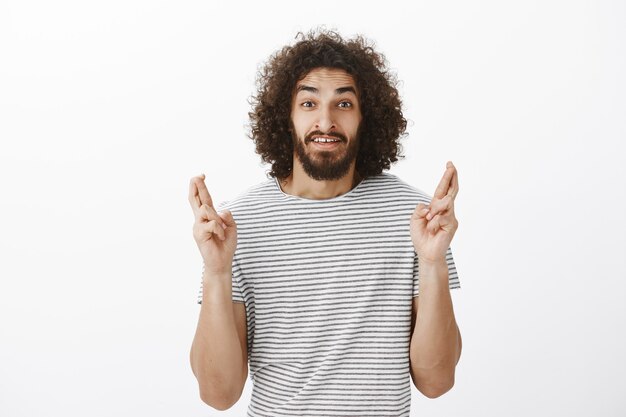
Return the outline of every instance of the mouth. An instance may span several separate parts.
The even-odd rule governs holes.
[[[315,147],[321,149],[333,149],[337,147],[342,143],[341,139],[335,137],[317,136],[311,139],[310,142]]]

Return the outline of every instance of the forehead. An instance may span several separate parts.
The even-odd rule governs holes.
[[[329,88],[352,86],[356,89],[356,85],[353,77],[343,69],[321,67],[323,68],[316,68],[307,73],[303,78],[296,83],[296,88],[301,85],[313,86],[322,89],[325,85]]]

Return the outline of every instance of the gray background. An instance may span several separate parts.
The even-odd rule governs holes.
[[[219,412],[201,403],[188,359],[199,310],[196,299],[201,277],[201,258],[192,236],[193,217],[187,198],[189,177],[205,172],[214,201],[222,201],[265,179],[265,170],[245,132],[256,69],[274,51],[293,40],[295,33],[323,23],[348,37],[361,32],[374,41],[398,75],[410,134],[403,142],[405,157],[390,172],[432,195],[449,159],[458,169],[460,189],[455,205],[459,226],[452,244],[462,289],[452,291],[455,312],[464,341],[454,389],[432,401],[413,388],[412,416],[626,416],[624,393],[625,264],[626,62],[624,1],[496,1],[378,2],[334,1],[213,4],[207,1],[103,1],[3,1],[0,5],[0,188],[2,195],[0,226],[0,416],[121,416],[243,416],[250,398],[250,380],[240,401],[227,412]]]

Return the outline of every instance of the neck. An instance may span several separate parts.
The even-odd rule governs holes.
[[[278,181],[284,193],[307,199],[318,200],[330,199],[344,194],[348,192],[358,185],[362,178],[360,176],[353,162],[347,174],[341,178],[336,180],[324,180],[318,181],[308,176],[301,168],[297,169],[295,164],[291,174],[286,179]]]

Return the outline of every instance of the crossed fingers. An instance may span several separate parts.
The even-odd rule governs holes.
[[[193,177],[190,181],[189,190],[189,201],[191,205],[195,214],[198,210],[203,204],[207,204],[208,206],[213,207],[212,199],[204,182],[205,177],[203,173],[201,176],[197,176]]]
[[[451,161],[447,161],[446,170],[434,194],[434,198],[442,199],[447,195],[451,196],[453,201],[458,193],[459,188],[458,183],[458,178],[457,171],[455,167]]]
[[[446,170],[436,189],[428,209],[430,209],[426,217],[427,220],[431,220],[435,216],[445,212],[454,210],[454,201],[459,190],[458,177],[457,171],[451,161],[448,161]]]
[[[224,230],[227,227],[222,217],[216,211],[213,205],[212,199],[204,182],[205,174],[191,178],[189,188],[189,201],[197,221],[194,225],[194,230],[197,224],[202,224],[205,230],[217,234],[221,240],[225,239]],[[209,234],[209,239],[212,237]]]

